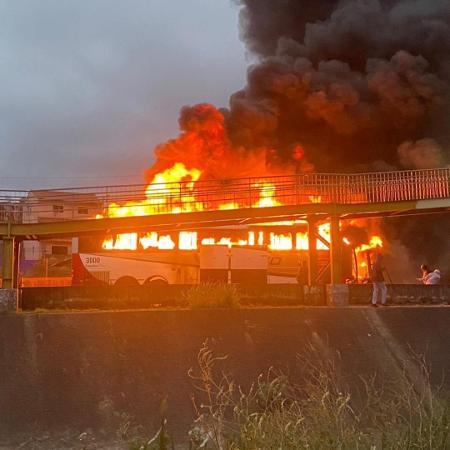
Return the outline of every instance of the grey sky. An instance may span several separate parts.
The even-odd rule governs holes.
[[[153,145],[177,134],[178,109],[183,105],[206,101],[221,106],[226,105],[230,94],[244,85],[246,71],[245,50],[238,37],[238,8],[229,0],[126,0],[0,0],[0,187],[5,188],[109,184],[141,182],[143,170],[151,164]]]

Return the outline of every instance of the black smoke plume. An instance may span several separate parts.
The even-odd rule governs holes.
[[[295,145],[301,145],[309,162],[319,171],[353,171],[386,170],[442,167],[450,163],[450,3],[446,0],[403,0],[395,1],[359,0],[339,1],[296,0],[241,0],[241,33],[250,51],[257,55],[259,61],[249,68],[247,86],[231,96],[227,121],[229,133],[233,142],[248,148],[259,146],[276,149],[266,155],[268,166],[292,163]],[[407,247],[416,264],[427,263],[448,271],[450,262],[450,214],[434,217],[386,220],[383,227],[388,239],[397,239]]]
[[[204,173],[213,176],[243,175],[239,171],[250,166],[239,163],[249,158],[261,162],[251,165],[255,174],[313,170],[328,172],[339,172],[430,168],[450,164],[450,0],[235,0],[241,7],[240,20],[241,34],[256,62],[249,68],[246,87],[230,96],[230,107],[219,112],[212,107],[201,105],[183,109],[180,137],[158,147],[156,168],[169,166],[174,158],[191,166],[193,154]],[[450,265],[450,218],[448,213],[436,219],[404,219],[385,223],[387,238],[396,237],[409,248],[417,263]],[[195,144],[195,151],[191,150],[189,144]]]
[[[258,55],[259,61],[249,69],[247,87],[231,96],[228,123],[231,140],[246,147],[263,146],[277,149],[276,153],[268,156],[268,163],[289,162],[292,158],[292,150],[297,143],[303,146],[307,158],[319,171],[362,170],[402,166],[398,150],[402,144],[432,138],[443,147],[442,158],[448,161],[449,128],[442,117],[449,105],[450,65],[450,2],[446,0],[388,1],[360,1],[242,0],[241,23],[243,36],[251,49]]]

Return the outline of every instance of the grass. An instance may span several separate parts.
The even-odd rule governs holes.
[[[129,446],[129,450],[171,450],[174,448],[172,440],[166,431],[165,426],[165,420],[161,426],[157,433],[150,439],[146,440],[137,438],[132,441]]]
[[[241,387],[224,371],[227,361],[227,356],[216,356],[208,343],[204,343],[198,354],[197,367],[188,373],[197,390],[193,402],[197,417],[194,421],[187,437],[189,441],[183,448],[191,450],[436,450],[450,450],[450,402],[443,391],[432,388],[428,371],[423,361],[415,356],[415,361],[421,370],[392,374],[392,378],[381,383],[376,378],[362,379],[356,384],[357,374],[352,374],[352,387],[347,387],[340,374],[340,361],[310,346],[309,350],[298,357],[298,366],[301,373],[296,376],[297,384],[288,376],[272,368],[257,377],[248,388]],[[175,445],[167,431],[167,400],[162,400],[160,407],[161,427],[151,439],[144,437],[143,427],[133,425],[130,415],[121,415],[117,417],[121,424],[117,430],[117,442],[128,443],[128,450],[175,450]],[[124,448],[120,445],[100,448]],[[85,443],[81,448],[94,448]]]
[[[215,357],[206,344],[201,350],[198,357],[198,369],[191,374],[200,394],[201,402],[197,409],[198,417],[190,431],[191,449],[244,450],[268,449],[281,450],[314,449],[369,450],[426,449],[433,450],[450,448],[450,403],[432,390],[427,372],[423,372],[427,383],[416,386],[405,373],[389,385],[378,387],[375,379],[361,381],[362,391],[358,398],[347,388],[340,383],[335,362],[328,360],[312,366],[309,357],[300,358],[305,369],[301,385],[296,385],[286,376],[271,369],[265,374],[259,376],[247,390],[242,389],[215,367],[225,359]]]
[[[310,351],[298,356],[298,364],[301,369],[297,383],[281,372],[271,369],[257,377],[248,388],[241,387],[223,370],[227,363],[227,356],[216,356],[207,342],[198,353],[196,368],[188,373],[196,388],[194,406],[197,416],[187,437],[190,443],[176,449],[212,450],[450,450],[450,403],[444,392],[432,388],[426,366],[419,358],[415,358],[421,370],[417,373],[401,372],[390,380],[380,383],[375,377],[355,383],[358,375],[352,374],[352,388],[347,387],[340,374],[339,360],[318,351],[311,346]],[[143,426],[135,425],[130,415],[113,412],[110,418],[117,433],[106,446],[96,442],[91,432],[83,432],[76,438],[65,436],[55,441],[47,437],[34,437],[21,444],[19,448],[78,448],[86,450],[100,448],[123,449],[125,444],[129,450],[175,450],[175,445],[168,433],[166,420],[168,404],[165,398],[160,405],[161,426],[153,437],[147,439]],[[110,405],[107,401],[104,408],[108,413]]]

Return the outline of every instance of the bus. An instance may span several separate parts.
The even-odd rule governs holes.
[[[248,283],[291,284],[298,282],[299,271],[305,268],[308,259],[306,225],[293,226],[250,226],[220,227],[191,231],[178,231],[117,234],[99,238],[95,237],[83,237],[75,239],[72,245],[73,250],[72,261],[73,285],[120,285],[185,284],[196,284],[209,281],[218,281],[228,283]],[[324,243],[318,240],[318,284],[330,282],[330,263],[329,252]],[[343,260],[343,277],[352,276],[352,256],[350,250],[345,250]]]

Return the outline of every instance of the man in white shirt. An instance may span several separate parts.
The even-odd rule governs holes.
[[[425,285],[436,285],[440,283],[441,278],[441,274],[439,270],[435,269],[434,271],[430,271],[428,267],[429,266],[423,265],[421,266],[422,274],[422,278],[418,279],[419,280]]]
[[[441,278],[441,274],[439,270],[437,269],[433,270],[435,271],[429,273],[427,277],[426,282],[425,284],[430,285],[436,285],[440,283]]]

